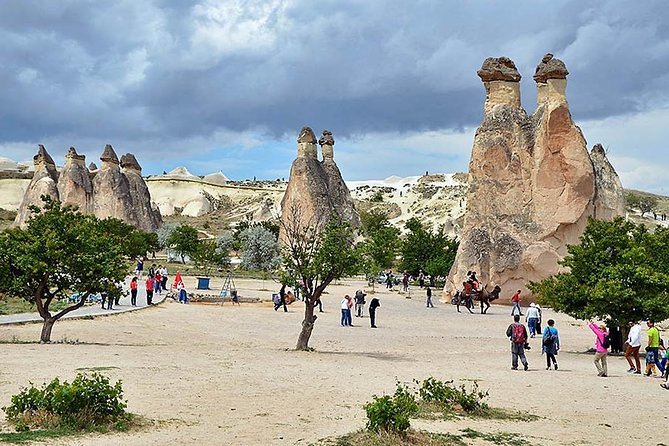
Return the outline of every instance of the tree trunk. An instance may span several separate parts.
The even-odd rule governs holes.
[[[50,343],[50,339],[52,330],[54,324],[57,319],[52,317],[44,319],[44,322],[40,337],[40,342],[43,343]]]
[[[314,304],[317,299],[312,296],[309,297],[305,296],[305,314],[304,319],[302,323],[302,328],[299,336],[297,341],[296,350],[300,350],[304,351],[309,350],[308,344],[314,325],[314,323],[317,317],[314,313]]]

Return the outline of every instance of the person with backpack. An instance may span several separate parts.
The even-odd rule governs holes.
[[[608,350],[610,346],[611,342],[609,334],[606,325],[597,325],[593,322],[589,320],[588,324],[589,328],[596,334],[596,352],[594,358],[594,363],[598,371],[598,377],[608,377],[607,360]]]
[[[546,359],[547,365],[546,370],[550,370],[551,365],[551,361],[555,370],[558,370],[558,366],[555,355],[557,355],[560,348],[559,332],[554,326],[554,320],[550,318],[547,322],[548,325],[545,329],[542,336],[542,353],[546,353]]]
[[[520,359],[524,367],[524,370],[527,371],[529,366],[524,351],[526,347],[528,337],[526,328],[520,321],[520,315],[514,315],[514,322],[506,329],[506,336],[511,340],[512,366],[512,370],[518,370],[518,359]]]

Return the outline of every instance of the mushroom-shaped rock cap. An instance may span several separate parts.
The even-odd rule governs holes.
[[[335,141],[333,137],[332,132],[326,129],[327,130],[323,130],[322,135],[318,142],[321,146],[325,145],[329,145],[333,146],[335,143]]]
[[[506,57],[501,57],[497,58],[486,58],[481,68],[476,72],[483,82],[494,81],[503,81],[520,82],[521,76],[512,60]]]
[[[591,153],[597,153],[603,155],[607,154],[606,153],[605,150],[602,145],[598,143],[593,146]]]
[[[119,161],[118,157],[113,148],[110,144],[107,144],[100,158],[104,163],[104,161],[111,162],[119,165]]]
[[[566,68],[565,64],[561,60],[554,58],[553,54],[547,53],[542,59],[542,60],[537,66],[533,77],[536,83],[544,83],[549,79],[565,79],[569,73]]]
[[[85,155],[79,155],[76,151],[76,150],[72,145],[68,150],[67,155],[66,153],[66,158],[80,160],[85,160]]]
[[[35,165],[39,163],[43,162],[46,164],[55,165],[54,161],[47,151],[43,144],[39,144],[38,146],[38,150],[37,154],[33,157],[33,160]]]
[[[317,141],[315,135],[310,127],[303,127],[299,135],[297,142],[300,143],[310,143],[315,144]]]
[[[94,171],[92,170],[97,170],[98,168],[96,164],[92,162],[91,162],[88,168],[90,169],[88,170]]]
[[[138,162],[134,155],[130,153],[129,153],[122,155],[120,162],[122,168],[127,169],[131,169],[140,170],[141,172],[141,167]]]

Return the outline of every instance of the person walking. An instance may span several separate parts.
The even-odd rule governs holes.
[[[425,276],[422,270],[420,268],[418,276],[419,286],[421,289],[424,288],[425,282]]]
[[[593,322],[589,321],[588,325],[596,336],[596,352],[594,358],[594,363],[598,371],[598,377],[608,377],[607,361],[608,349],[610,346],[610,340],[606,325],[597,325]]]
[[[520,304],[520,297],[521,290],[517,290],[517,292],[513,295],[511,300],[512,302],[512,306],[511,315],[514,315],[515,310],[517,309],[520,316],[522,316],[522,310]]]
[[[380,307],[380,303],[378,298],[374,297],[371,301],[369,307],[369,312],[370,318],[371,328],[377,328],[376,324],[375,323],[376,319],[375,318],[377,308]]]
[[[113,306],[115,298],[113,296],[106,293],[105,294],[107,298],[107,309],[109,310],[113,310]]]
[[[654,320],[648,320],[646,325],[650,328],[647,333],[648,337],[648,341],[646,349],[647,352],[652,352],[652,356],[653,362],[657,367],[662,375],[664,375],[665,369],[662,365],[660,361],[659,349],[660,345],[660,337],[658,329],[655,326]],[[647,376],[650,376],[650,373],[646,373]]]
[[[512,370],[518,370],[518,363],[519,357],[526,372],[528,370],[529,366],[524,352],[528,337],[526,328],[520,321],[520,315],[514,315],[514,322],[507,327],[506,336],[511,340],[512,366]]]
[[[154,287],[154,279],[152,275],[149,275],[145,283],[146,293],[147,306],[152,304],[153,293]]]
[[[627,371],[628,373],[641,374],[641,368],[639,351],[641,344],[641,326],[637,323],[631,321],[628,323],[629,333],[626,342],[625,357],[630,367]],[[634,363],[632,360],[634,357]]]
[[[141,277],[142,276],[143,268],[143,258],[141,257],[137,258],[136,269],[135,271],[137,276]]]
[[[434,308],[434,306],[432,302],[432,291],[430,287],[431,286],[427,286],[426,291],[427,300],[426,304],[427,308]]]
[[[410,277],[409,273],[406,271],[404,271],[402,280],[403,288],[403,292],[407,292],[408,290],[409,285]]]
[[[531,338],[534,338],[537,332],[537,327],[539,319],[539,312],[536,307],[535,303],[531,303],[526,313],[526,321],[528,325],[529,333]]]
[[[354,300],[355,300],[355,305],[356,317],[363,317],[364,313],[365,298],[366,294],[361,290],[359,288],[356,292]]]
[[[554,319],[549,319],[542,335],[542,353],[546,353],[546,361],[547,365],[546,370],[550,370],[551,365],[551,361],[555,370],[558,370],[558,365],[555,357],[558,353],[560,346],[559,332],[554,326]]]
[[[285,301],[286,293],[286,284],[282,284],[282,286],[279,292],[279,298],[275,303],[274,310],[277,311],[282,305],[285,313],[286,311],[287,313],[286,299]]]
[[[389,270],[386,275],[386,288],[392,290],[393,284],[393,277],[392,272],[393,271]]]
[[[132,306],[136,306],[137,293],[138,281],[138,277],[136,276],[131,279],[130,284],[131,300],[131,304]]]

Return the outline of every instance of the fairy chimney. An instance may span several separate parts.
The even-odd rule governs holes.
[[[55,163],[43,145],[39,144],[37,153],[33,158],[33,162],[35,167],[35,171],[30,183],[25,193],[21,204],[19,208],[14,222],[14,226],[25,227],[32,214],[30,206],[35,205],[42,208],[43,201],[41,199],[42,194],[55,200],[59,199],[57,184],[58,182],[58,174]]]
[[[133,154],[127,153],[121,157],[120,166],[121,164],[123,174],[127,179],[129,185],[130,195],[132,202],[132,207],[134,211],[137,224],[139,228],[149,232],[156,231],[162,223],[162,218],[157,206],[152,206],[151,197],[148,188],[141,174],[141,167]]]
[[[93,190],[89,172],[85,164],[85,156],[77,153],[75,147],[70,147],[66,155],[65,163],[59,177],[58,183],[59,199],[65,204],[75,206],[83,213],[93,213]]]

